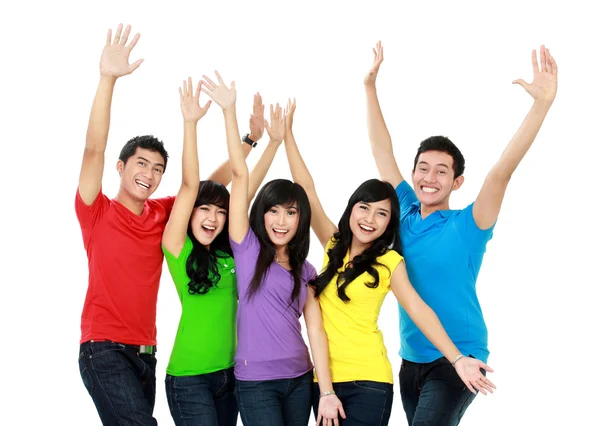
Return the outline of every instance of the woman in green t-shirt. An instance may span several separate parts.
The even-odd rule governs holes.
[[[182,183],[163,235],[162,248],[182,306],[182,312],[166,375],[166,392],[171,414],[176,425],[201,424],[220,426],[234,426],[237,422],[238,409],[234,393],[235,382],[233,372],[236,337],[237,294],[235,268],[228,236],[228,218],[229,193],[225,186],[232,180],[228,160],[206,181],[199,182],[199,171],[196,128],[198,120],[206,114],[211,102],[202,107],[198,104],[202,82],[194,90],[189,77],[180,90],[181,109],[184,120],[184,141],[182,165]],[[250,198],[263,180],[281,142],[271,140],[250,176]],[[254,111],[250,120],[251,133],[245,139],[244,149],[247,155],[264,131],[264,108],[259,93],[254,98]]]

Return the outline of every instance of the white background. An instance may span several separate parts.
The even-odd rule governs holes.
[[[408,177],[419,141],[433,134],[448,135],[466,156],[465,185],[452,196],[451,207],[460,209],[475,199],[484,178],[520,124],[532,102],[522,87],[510,84],[516,77],[531,81],[530,51],[545,42],[559,65],[559,94],[535,143],[513,177],[478,280],[478,292],[489,330],[490,365],[497,371],[490,376],[499,389],[493,396],[477,396],[461,425],[496,425],[597,424],[597,305],[596,301],[598,238],[595,206],[598,202],[598,90],[597,17],[581,2],[520,1],[486,2],[270,2],[257,0],[249,2],[150,2],[132,1],[72,2],[15,2],[0,13],[2,49],[0,91],[3,156],[2,179],[2,238],[4,255],[1,260],[0,424],[100,425],[93,403],[82,384],[77,365],[80,316],[87,285],[87,262],[73,205],[89,113],[99,76],[98,65],[107,29],[127,22],[142,36],[131,57],[146,60],[133,75],[122,78],[116,85],[104,180],[105,193],[114,197],[119,185],[114,166],[123,143],[134,135],[151,133],[164,140],[172,159],[156,196],[175,194],[179,186],[182,127],[177,89],[183,78],[219,70],[226,80],[235,80],[238,90],[238,114],[242,135],[246,130],[254,92],[260,91],[266,104],[297,97],[295,134],[328,215],[337,222],[350,194],[363,180],[378,176],[367,139],[362,77],[372,64],[371,47],[381,38],[386,53],[378,81],[380,98],[402,172]],[[161,424],[171,424],[164,389],[164,374],[181,309],[166,267],[159,294],[157,326],[159,343],[155,416]],[[198,126],[202,178],[226,158],[223,118],[216,104]],[[400,365],[397,309],[392,296],[387,298],[379,320],[396,376]],[[266,179],[290,176],[283,147]],[[390,425],[406,425],[397,384]],[[323,252],[314,235],[309,260],[320,267]],[[265,138],[248,160],[252,167],[266,143]]]

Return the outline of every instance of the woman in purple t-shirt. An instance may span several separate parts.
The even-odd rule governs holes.
[[[248,216],[248,191],[249,175],[241,147],[235,108],[236,91],[234,82],[228,89],[217,72],[218,84],[205,75],[202,89],[224,110],[228,149],[232,174],[232,184],[229,213],[229,234],[235,261],[238,289],[238,344],[235,358],[236,396],[242,420],[245,426],[307,425],[310,417],[312,394],[313,368],[308,350],[301,334],[300,315],[304,315],[321,393],[328,395],[318,407],[318,414],[328,424],[340,414],[345,417],[340,401],[333,394],[329,367],[327,339],[323,326],[320,308],[312,290],[307,284],[316,277],[316,270],[306,259],[309,251],[310,229],[310,205],[306,194],[300,185],[281,179],[269,182],[259,192]],[[282,142],[285,129],[285,120],[279,105],[274,109],[271,105],[271,124],[265,123],[271,141]]]

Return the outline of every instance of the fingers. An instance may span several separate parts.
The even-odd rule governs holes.
[[[490,387],[491,388],[496,389],[496,387],[488,378],[484,376],[482,379],[482,381],[485,385]]]
[[[479,367],[485,370],[485,371],[492,372],[494,371],[491,367],[486,364],[482,362],[481,362]]]
[[[119,44],[123,45],[123,46],[125,45],[130,34],[131,28],[130,24],[129,26],[128,24],[123,35],[120,40]]]
[[[202,82],[201,79],[198,83],[195,93],[195,97],[198,98],[199,98],[201,91]]]
[[[208,76],[204,75],[202,77],[204,81],[203,88],[202,90],[205,91],[204,88],[205,87],[211,91],[214,91],[217,85],[214,81],[211,80]]]
[[[186,97],[187,95],[187,85],[186,80],[183,80],[182,85],[181,92],[182,90],[183,97]]]
[[[339,426],[339,421],[337,417],[333,419],[333,422],[334,426]]]
[[[136,33],[135,35],[127,47],[130,51],[131,50],[134,48],[138,41],[140,37],[140,33]]]
[[[123,25],[121,24],[119,24],[115,33],[114,39],[113,40],[113,44],[117,44],[119,43],[123,27]]]
[[[322,416],[319,412],[317,417],[316,424],[318,426],[319,426],[322,418]]]
[[[187,96],[190,96],[192,92],[193,88],[192,80],[191,77],[188,77],[187,82],[186,90]]]
[[[532,65],[534,74],[539,72],[539,67],[537,59],[537,54],[535,48],[532,52]]]
[[[554,59],[550,53],[549,48],[548,51],[548,55],[551,67],[551,71],[553,75],[557,75],[558,69],[557,65]]]
[[[182,87],[179,87],[180,101],[181,102],[183,102],[184,96],[182,89]]]
[[[516,80],[515,80],[511,83],[516,84],[517,84],[521,86],[526,90],[527,90],[528,85],[524,80],[520,79]]]
[[[111,43],[112,34],[112,30],[110,29],[109,29],[107,34],[106,45],[107,46],[109,46]]]
[[[339,406],[341,407],[338,407],[339,412],[342,418],[345,419],[346,419],[346,415],[344,410],[343,407],[344,406]]]
[[[210,100],[206,101],[208,102],[201,108],[205,113],[208,110],[212,103],[212,101]]]
[[[272,130],[267,120],[265,118],[264,122],[265,128],[270,135],[272,132]]]
[[[222,78],[218,72],[218,71],[215,70],[215,74],[219,83],[219,85],[224,85],[224,82]]]
[[[540,59],[541,71],[543,72],[548,72],[546,55],[546,50],[544,45],[541,45],[540,50]]]

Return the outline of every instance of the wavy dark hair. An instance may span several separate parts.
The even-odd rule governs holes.
[[[267,270],[275,259],[275,248],[266,231],[264,220],[264,214],[272,207],[278,205],[290,208],[295,202],[299,216],[297,232],[288,244],[289,258],[294,284],[290,302],[292,303],[298,298],[301,287],[301,276],[303,267],[309,252],[311,211],[309,201],[305,190],[298,184],[285,179],[276,179],[264,185],[258,194],[251,208],[249,219],[250,227],[260,242],[260,250],[254,275],[249,286],[248,298],[250,299],[260,288]]]
[[[389,183],[376,179],[366,181],[359,186],[349,199],[347,206],[338,224],[338,231],[333,235],[334,245],[328,250],[329,262],[325,268],[312,284],[315,288],[315,292],[318,297],[342,267],[346,266],[343,273],[337,276],[338,297],[345,302],[349,302],[350,298],[346,295],[345,290],[348,285],[365,271],[373,277],[373,281],[365,284],[370,288],[376,288],[379,284],[379,274],[373,266],[380,265],[376,259],[392,249],[401,254],[399,227],[400,211],[399,202],[393,186]],[[371,203],[385,200],[390,199],[391,204],[390,219],[388,226],[382,235],[373,242],[371,246],[353,259],[351,266],[342,264],[351,244],[353,235],[350,226],[350,217],[354,205],[360,202]]]
[[[188,228],[187,233],[192,242],[193,246],[192,250],[186,262],[186,271],[189,278],[188,289],[188,294],[205,294],[214,286],[216,286],[221,277],[218,271],[217,258],[224,258],[233,256],[229,240],[228,227],[228,214],[222,231],[215,238],[208,249],[199,242],[194,236],[191,225],[191,218],[188,224]],[[194,204],[194,208],[204,205],[214,204],[228,211],[230,195],[226,187],[215,181],[208,180],[206,181],[201,181],[196,200]]]

